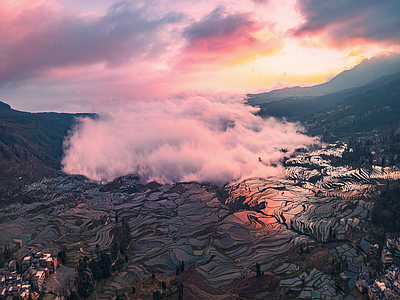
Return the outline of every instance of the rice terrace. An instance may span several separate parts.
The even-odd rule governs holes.
[[[234,0],[151,0],[0,0],[0,300],[285,300],[310,299],[333,300],[400,300],[400,1]]]
[[[293,251],[320,251],[326,242],[334,242],[338,245],[328,253],[356,265],[365,261],[360,249],[361,236],[367,236],[371,228],[368,221],[373,204],[368,198],[376,194],[379,185],[398,178],[400,171],[395,168],[354,169],[344,166],[331,166],[329,157],[340,157],[347,148],[347,144],[340,143],[330,145],[323,149],[300,153],[285,161],[284,178],[254,178],[222,187],[193,183],[180,183],[172,185],[161,185],[154,182],[143,186],[134,175],[121,177],[105,185],[90,182],[79,176],[61,176],[42,180],[25,187],[22,193],[35,200],[28,204],[12,204],[1,208],[0,240],[2,245],[6,244],[16,250],[16,257],[24,257],[34,250],[56,254],[64,248],[68,258],[66,266],[74,268],[85,259],[96,257],[97,253],[111,249],[120,242],[121,226],[127,226],[131,238],[123,254],[117,254],[113,265],[126,255],[114,276],[95,287],[99,299],[129,291],[134,286],[135,296],[145,298],[146,285],[155,284],[151,274],[157,274],[157,278],[184,281],[185,291],[212,296],[217,292],[225,299],[246,293],[246,285],[239,289],[233,283],[255,274],[254,267],[257,263],[263,278],[272,281],[252,291],[271,299],[289,287],[291,292],[298,296],[316,293],[326,299],[335,299],[341,294],[332,275],[307,264],[300,266],[290,260]],[[185,272],[198,272],[206,287],[202,291],[185,279]],[[274,281],[277,288],[271,291]]]

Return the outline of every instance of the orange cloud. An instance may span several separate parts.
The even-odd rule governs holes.
[[[226,66],[238,64],[276,53],[283,45],[282,41],[269,35],[261,34],[266,24],[258,22],[252,19],[251,15],[247,13],[227,13],[223,9],[218,8],[198,22],[192,24],[183,32],[183,36],[187,41],[187,46],[183,49],[182,58],[178,61],[177,69],[200,69],[202,65],[215,66],[225,65]]]

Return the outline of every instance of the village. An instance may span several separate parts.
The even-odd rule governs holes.
[[[380,262],[383,264],[376,264],[372,267],[369,263],[360,265],[357,274],[355,285],[358,290],[361,294],[367,294],[369,299],[373,300],[380,299],[385,299],[389,300],[394,299],[400,299],[400,269],[397,263],[394,263],[393,256],[400,258],[400,237],[393,239],[386,239],[385,245],[380,252],[379,245],[370,245],[367,256],[379,259],[379,253],[381,253],[380,258]],[[339,276],[342,281],[348,281],[353,278],[352,273],[347,271],[348,272],[341,272]]]
[[[400,299],[400,270],[398,265],[394,264],[393,255],[400,256],[400,238],[394,239],[387,239],[386,243],[381,252],[381,258],[382,266],[381,270],[376,270],[369,266],[362,265],[359,271],[358,279],[356,282],[357,289],[362,293],[367,293],[370,300],[381,299]],[[379,247],[377,244],[371,245],[369,255],[376,255],[379,251]]]
[[[116,247],[115,258],[121,265],[108,279],[94,285],[97,299],[113,299],[122,295],[135,299],[152,299],[151,293],[160,289],[156,284],[164,281],[169,285],[179,263],[184,261],[187,268],[182,276],[185,294],[200,294],[199,299],[223,293],[229,300],[239,296],[246,299],[296,299],[398,299],[399,269],[396,260],[400,255],[395,239],[382,240],[385,235],[370,221],[374,203],[367,198],[376,194],[375,187],[399,179],[400,172],[395,168],[374,167],[370,170],[345,166],[332,166],[327,158],[338,157],[345,153],[346,145],[337,144],[309,153],[302,153],[288,160],[284,172],[285,178],[254,178],[224,187],[227,197],[211,186],[194,183],[180,183],[172,185],[161,185],[153,182],[141,187],[135,176],[122,177],[105,185],[89,182],[81,177],[65,175],[40,181],[26,187],[24,193],[33,200],[29,203],[7,205],[0,208],[0,249],[12,252],[0,270],[2,299],[36,299],[51,291],[60,298],[67,297],[70,291],[78,291],[74,284],[80,264],[86,258],[97,259],[101,253],[110,253],[117,243],[117,232],[121,232],[123,222],[129,225],[131,240],[123,257]],[[71,271],[70,284],[66,294],[51,288],[43,289],[44,284],[52,280],[55,271],[58,276]],[[201,290],[192,282],[183,280],[190,277],[187,272],[195,273],[204,283]],[[66,250],[68,261],[59,267],[57,253]],[[256,279],[255,264],[265,276]],[[260,285],[249,290],[249,282]],[[311,180],[316,176],[321,178],[317,181]]]
[[[7,299],[11,300],[15,297],[22,300],[32,299],[33,300],[37,300],[43,287],[46,278],[52,273],[56,272],[57,268],[57,257],[52,257],[51,254],[44,253],[39,251],[40,252],[35,252],[28,256],[26,256],[19,262],[12,260],[8,263],[6,267],[0,269],[0,276],[1,280],[0,285],[0,291],[1,299],[5,300]]]
[[[301,291],[297,298],[302,299],[326,299],[329,294],[333,292],[332,288],[328,289],[329,281],[336,281],[336,286],[343,290],[348,286],[350,290],[356,288],[360,295],[354,298],[353,293],[344,298],[345,300],[360,299],[384,299],[388,300],[395,299],[400,299],[400,268],[394,261],[394,257],[400,258],[400,237],[392,239],[386,239],[384,246],[381,250],[378,244],[373,245],[362,239],[359,247],[365,253],[356,254],[360,251],[345,244],[336,247],[329,252],[337,253],[342,261],[347,261],[347,269],[339,273],[337,278],[324,275],[315,268],[310,272],[304,272],[297,277],[281,280],[280,285],[285,286],[295,291]],[[0,269],[0,284],[1,300],[19,299],[24,300],[38,300],[41,293],[46,279],[50,274],[57,272],[58,263],[57,257],[38,251],[26,256],[18,261],[12,260]],[[298,271],[299,267],[293,264],[284,263],[274,270],[275,275],[287,274]],[[316,242],[311,240],[301,246],[301,251],[310,250],[319,246]],[[343,299],[345,293],[338,293],[335,298]],[[370,260],[376,260],[379,262],[371,265]],[[63,299],[64,297],[60,295],[53,299]],[[363,260],[355,258],[363,256]],[[317,286],[321,287],[319,292]],[[301,282],[302,288],[299,288]]]

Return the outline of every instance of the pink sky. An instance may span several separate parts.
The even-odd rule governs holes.
[[[65,141],[63,170],[68,173],[85,175],[90,179],[107,181],[122,175],[138,172],[144,181],[174,182],[195,180],[221,184],[254,176],[280,176],[279,161],[294,149],[317,141],[300,133],[301,125],[255,116],[256,109],[243,105],[243,99],[246,93],[264,92],[279,87],[298,85],[304,86],[322,83],[340,72],[353,67],[364,59],[390,52],[399,52],[400,4],[399,0],[340,0],[330,1],[308,0],[206,0],[156,0],[119,2],[108,0],[3,0],[0,9],[0,99],[16,109],[30,111],[97,112],[101,115],[98,120],[84,119],[69,134]]]
[[[399,52],[400,5],[398,1],[346,0],[331,1],[299,0],[182,1],[161,0],[120,2],[104,0],[4,0],[0,8],[0,99],[17,109],[35,111],[51,110],[58,111],[98,111],[103,108],[137,100],[158,99],[182,93],[204,92],[251,93],[267,91],[277,87],[299,85],[311,85],[321,83],[328,78],[354,66],[363,59],[372,57],[384,52]]]

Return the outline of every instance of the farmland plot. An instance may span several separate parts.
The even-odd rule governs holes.
[[[345,166],[331,166],[328,156],[340,157],[345,148],[335,145],[330,148],[302,154],[288,160],[280,178],[250,178],[241,182],[230,183],[221,189],[196,183],[180,183],[164,186],[153,183],[142,185],[132,176],[121,177],[108,186],[89,182],[79,176],[61,176],[57,178],[46,179],[26,187],[23,192],[28,196],[32,193],[41,194],[43,201],[29,204],[15,204],[0,208],[0,245],[13,244],[20,257],[30,251],[53,247],[66,249],[70,261],[76,262],[85,255],[108,249],[114,240],[113,231],[118,224],[116,218],[127,223],[131,231],[132,242],[129,246],[129,270],[138,279],[147,277],[152,269],[172,275],[181,261],[187,264],[196,263],[196,270],[212,285],[216,287],[224,285],[241,276],[243,271],[259,263],[263,272],[272,266],[278,254],[287,252],[295,246],[310,240],[328,241],[334,231],[337,240],[345,238],[348,228],[362,228],[362,222],[371,206],[367,199],[374,192],[374,188],[381,179],[399,177],[399,170],[359,169],[355,170]],[[110,290],[126,284],[121,279]],[[227,197],[219,194],[222,189]],[[281,285],[293,285],[289,281]]]

